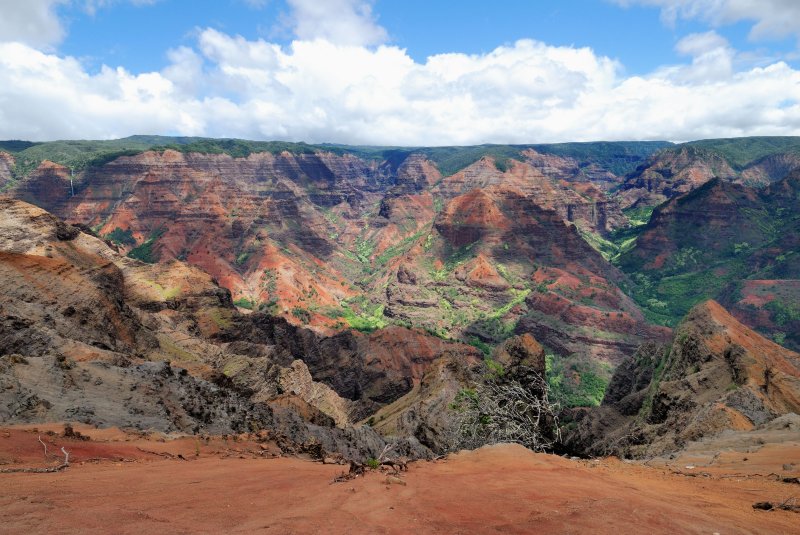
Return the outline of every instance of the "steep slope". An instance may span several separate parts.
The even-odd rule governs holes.
[[[584,413],[571,439],[573,446],[593,454],[655,455],[680,449],[688,442],[716,435],[727,429],[750,430],[781,415],[800,412],[800,355],[771,342],[740,323],[716,302],[708,301],[694,307],[676,330],[672,343],[667,348],[655,345],[643,346],[636,356],[617,369],[600,408]]]
[[[316,291],[322,303],[333,300],[332,289],[342,284],[339,280],[311,276],[298,263],[319,264],[334,252],[329,236],[334,230],[321,211],[337,205],[362,211],[362,204],[373,204],[378,200],[369,196],[380,187],[381,174],[358,159],[329,155],[256,154],[244,159],[234,159],[225,155],[187,155],[172,151],[119,158],[98,169],[90,168],[83,177],[75,198],[56,183],[64,178],[64,170],[43,164],[19,187],[18,196],[26,200],[34,200],[57,215],[97,228],[100,234],[110,234],[118,229],[140,246],[138,256],[146,260],[180,258],[200,267],[232,290],[235,297],[257,295],[261,275],[266,269],[281,270],[280,279],[298,277],[297,285],[307,292]],[[265,261],[263,251],[276,252],[289,243],[294,244],[295,259]],[[295,302],[302,297],[295,289],[286,301]],[[292,285],[283,283],[277,291],[291,291]],[[337,293],[346,295],[340,287]]]
[[[26,352],[37,354],[62,349],[64,355],[75,359],[96,358],[107,353],[141,353],[157,347],[156,339],[146,332],[136,314],[125,302],[123,277],[120,268],[99,253],[103,247],[98,241],[63,223],[44,211],[21,202],[0,198],[0,288],[2,292],[0,333],[3,353]]]
[[[366,334],[355,331],[346,331],[327,337],[293,325],[280,318],[258,313],[235,318],[230,327],[214,337],[247,358],[226,359],[221,367],[229,378],[249,389],[263,380],[264,360],[284,367],[291,366],[293,360],[300,359],[307,365],[314,380],[328,385],[347,401],[350,421],[357,421],[368,417],[382,406],[403,396],[419,381],[432,362],[445,354],[454,354],[465,363],[478,362],[478,352],[474,347],[444,341],[421,332],[400,327],[391,327]]]
[[[715,298],[733,304],[739,302],[761,308],[772,302],[765,310],[768,315],[782,314],[781,327],[795,319],[792,312],[783,309],[792,306],[790,289],[800,277],[796,255],[800,249],[800,204],[800,175],[795,172],[780,181],[759,190],[716,179],[657,208],[633,247],[619,258],[618,264],[637,284],[632,294],[652,319],[668,324],[685,314],[692,305],[704,299]],[[747,299],[748,291],[754,287],[748,280],[774,281],[769,285],[790,288],[785,292],[779,289],[765,300]],[[773,335],[781,331],[762,322],[766,333]]]
[[[778,343],[796,351],[800,351],[800,280],[796,279],[751,279],[732,284],[729,291],[723,291],[720,297],[721,302],[737,319],[771,338]]]
[[[421,380],[409,393],[378,411],[366,422],[384,436],[413,436],[434,452],[442,454],[458,449],[462,438],[459,427],[461,409],[459,398],[466,392],[475,392],[476,387],[488,379],[503,382],[513,381],[522,388],[536,388],[537,381],[546,375],[546,361],[544,348],[529,334],[512,337],[496,348],[492,355],[491,365],[487,367],[474,362],[465,361],[450,353],[439,358],[430,366]],[[541,392],[537,390],[535,395],[540,396]]]
[[[581,222],[585,227],[604,233],[623,224],[625,219],[615,202],[607,198],[603,192],[590,184],[571,184],[575,177],[563,169],[576,164],[550,156],[544,163],[543,156],[530,150],[524,152],[525,161],[508,160],[502,167],[494,158],[485,157],[461,171],[445,178],[436,189],[447,199],[467,193],[473,190],[501,184],[505,187],[518,190],[541,208],[557,212],[567,222]]]
[[[488,344],[498,343],[514,332],[531,332],[549,346],[566,355],[574,352],[615,362],[633,351],[641,337],[651,335],[637,307],[615,287],[625,277],[581,238],[580,234],[555,211],[541,207],[537,197],[504,182],[502,174],[492,171],[491,162],[483,161],[444,181],[439,187],[455,195],[437,216],[430,234],[421,240],[403,257],[386,289],[387,300],[385,314],[454,336]],[[594,336],[592,329],[601,326],[615,334]],[[571,305],[580,300],[584,308],[577,310]],[[620,321],[608,321],[613,316]]]
[[[619,178],[611,171],[594,162],[582,162],[573,157],[565,156],[558,156],[545,152],[538,152],[533,148],[522,151],[523,161],[546,176],[558,180],[562,180],[572,183],[579,183],[583,182],[590,183],[604,190],[611,188],[619,182]]]
[[[689,191],[717,177],[732,181],[736,176],[736,172],[724,158],[715,152],[704,150],[691,146],[682,146],[675,149],[668,149],[654,156],[648,164],[644,165],[627,177],[621,187],[620,196],[624,207],[643,205],[654,206],[678,195]]]
[[[356,455],[361,440],[370,451],[384,443],[374,432],[351,429],[350,424],[405,394],[439,355],[448,352],[476,362],[475,348],[448,343],[423,333],[394,328],[367,335],[346,331],[330,339],[290,325],[285,320],[260,314],[242,316],[233,306],[229,292],[218,287],[207,274],[176,261],[151,266],[120,255],[105,242],[63,222],[39,208],[10,198],[0,198],[0,354],[4,358],[0,377],[3,381],[4,421],[53,421],[73,419],[88,423],[195,432],[225,433],[256,428],[276,429],[295,442],[314,440],[336,451],[343,448]],[[413,441],[405,446],[420,455],[428,451]]]
[[[698,187],[711,179],[716,178],[757,187],[763,187],[782,179],[794,170],[800,168],[800,141],[793,137],[752,137],[691,142],[663,150],[653,155],[649,160],[627,176],[619,191],[620,204],[625,208],[640,206],[653,206]]]
[[[568,390],[584,382],[603,383],[613,367],[646,340],[663,340],[669,331],[648,326],[638,306],[619,289],[627,277],[587,244],[584,237],[605,237],[628,221],[605,191],[617,175],[599,165],[614,160],[614,169],[630,166],[645,157],[637,144],[566,144],[562,146],[394,149],[293,146],[257,150],[247,142],[222,140],[192,143],[116,157],[77,169],[43,161],[14,187],[13,194],[51,209],[71,222],[91,227],[131,257],[165,266],[178,266],[181,260],[205,272],[230,292],[237,307],[279,316],[295,325],[307,326],[328,337],[335,353],[343,343],[352,375],[340,381],[334,372],[342,364],[329,356],[314,363],[300,350],[280,357],[280,365],[270,366],[275,353],[260,350],[211,363],[192,356],[205,353],[206,338],[232,343],[230,308],[195,306],[190,324],[205,340],[178,337],[180,344],[158,337],[160,347],[183,365],[207,377],[217,370],[229,370],[231,380],[260,397],[279,395],[274,384],[295,359],[303,360],[313,381],[322,381],[345,399],[342,403],[326,401],[328,393],[305,387],[302,370],[298,370],[298,390],[317,396],[336,421],[368,415],[407,392],[422,375],[404,365],[387,372],[386,360],[365,366],[367,348],[374,353],[381,342],[368,342],[377,336],[419,338],[420,329],[438,337],[471,343],[488,354],[493,346],[515,334],[533,333],[558,358]],[[142,307],[158,311],[159,329],[183,329],[180,317],[167,319],[169,306],[141,298]],[[367,335],[332,336],[349,328],[363,330]],[[251,370],[270,369],[266,386]],[[425,351],[425,364],[442,351]],[[171,283],[161,291],[168,296],[175,286]],[[445,173],[442,167],[465,163]],[[391,326],[380,335],[368,333]],[[152,276],[147,284],[161,284]]]
[[[421,152],[381,163],[335,152],[260,152],[237,158],[224,154],[204,154],[167,150],[120,157],[99,166],[90,166],[73,178],[68,168],[45,161],[14,189],[14,196],[36,202],[73,222],[92,227],[132,256],[149,262],[181,259],[205,271],[230,290],[239,307],[268,310],[296,324],[313,325],[327,333],[350,325],[368,330],[392,323],[417,325],[460,337],[480,316],[522,304],[531,284],[506,281],[531,277],[534,262],[568,271],[575,267],[608,280],[608,293],[619,280],[619,273],[593,252],[567,224],[574,223],[586,232],[605,233],[626,221],[614,202],[589,182],[576,180],[576,161],[526,150],[525,161],[508,160],[503,166],[488,156],[445,178]],[[393,283],[399,272],[424,280],[426,271],[441,279],[443,266],[458,263],[460,268],[447,292],[487,286],[467,293],[465,300],[478,300],[480,311],[454,315],[426,289],[418,295]],[[412,252],[423,265],[413,267],[401,258]],[[502,228],[502,217],[520,218],[513,228]],[[460,213],[471,213],[485,221],[460,221]],[[631,302],[616,306],[639,318]],[[480,293],[488,288],[495,292],[486,306]],[[491,271],[504,268],[511,266],[509,278]],[[504,336],[487,336],[477,331],[477,336],[492,342]],[[427,321],[432,312],[439,316],[436,326]],[[588,302],[598,292],[585,292]],[[526,232],[527,241],[513,235]]]

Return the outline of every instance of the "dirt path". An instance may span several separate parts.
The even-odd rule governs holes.
[[[751,509],[754,501],[781,501],[793,495],[800,497],[800,486],[759,477],[685,476],[673,474],[670,467],[651,468],[610,459],[599,461],[571,461],[555,456],[534,454],[515,445],[502,445],[456,455],[445,461],[414,463],[402,477],[405,484],[386,483],[386,476],[375,472],[345,483],[330,483],[345,467],[287,458],[219,458],[220,452],[204,452],[190,460],[156,458],[142,452],[140,443],[84,442],[85,454],[100,457],[104,447],[131,456],[128,461],[75,464],[63,472],[52,474],[0,474],[0,532],[7,533],[385,533],[389,534],[426,533],[673,533],[800,533],[800,514],[783,511],[765,512]],[[800,466],[800,451],[792,447],[776,456]],[[0,449],[18,441],[19,434],[0,435]],[[185,451],[193,444],[187,441],[162,450]]]

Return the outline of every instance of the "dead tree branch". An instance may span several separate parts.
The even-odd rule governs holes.
[[[549,389],[545,380],[538,374],[528,375],[525,385],[514,379],[502,378],[495,380],[488,380],[474,389],[463,389],[457,397],[454,406],[457,416],[457,448],[473,449],[488,444],[503,442],[511,442],[520,444],[534,451],[545,451],[551,449],[561,438],[557,415],[558,405],[549,400]]]
[[[44,456],[46,460],[48,456],[47,446],[42,440],[40,434],[38,437],[38,440],[42,445],[44,449]]]
[[[0,469],[0,473],[52,473],[61,471],[69,467],[69,452],[63,447],[60,449],[65,456],[63,463],[56,467],[40,468],[16,468]]]

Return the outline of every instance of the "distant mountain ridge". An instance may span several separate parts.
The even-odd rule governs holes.
[[[115,140],[69,140],[46,142],[0,141],[0,150],[13,154],[19,162],[18,176],[24,176],[45,160],[81,170],[93,165],[99,165],[119,156],[136,154],[150,150],[162,150],[168,148],[182,152],[196,152],[206,154],[226,154],[236,157],[245,157],[254,153],[268,152],[274,154],[285,151],[295,154],[323,151],[338,154],[352,154],[364,159],[385,161],[396,167],[411,154],[422,154],[435,163],[444,175],[452,174],[486,156],[491,156],[498,160],[519,159],[522,152],[527,149],[562,157],[572,158],[581,162],[596,163],[619,175],[632,170],[654,152],[673,144],[660,141],[632,142],[593,142],[513,145],[488,145],[457,147],[403,147],[353,146],[325,143],[315,145],[300,142],[260,141],[195,137],[181,137],[137,135]]]

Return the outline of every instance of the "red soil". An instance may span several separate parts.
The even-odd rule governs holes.
[[[80,457],[64,472],[48,474],[0,474],[0,522],[7,533],[413,533],[798,533],[797,513],[754,511],[751,504],[758,501],[783,501],[796,490],[791,485],[739,472],[739,465],[726,463],[725,474],[711,474],[707,477],[685,477],[669,467],[654,468],[615,460],[571,461],[556,456],[535,454],[514,445],[503,445],[455,455],[444,461],[413,463],[401,477],[405,484],[389,483],[385,475],[374,472],[345,483],[331,483],[344,467],[290,458],[264,459],[246,452],[248,442],[230,443],[228,451],[240,452],[233,458],[223,459],[224,451],[211,451],[204,446],[199,456],[193,454],[193,438],[169,442],[152,442],[149,447],[183,452],[188,461],[142,454],[142,438],[131,442],[81,442],[84,456],[105,457],[111,450],[133,462],[80,463]],[[35,433],[0,429],[0,458],[16,447],[41,456]],[[800,453],[796,449],[777,453],[770,451],[761,468],[781,471],[776,461],[800,463]],[[78,451],[77,442],[68,441],[67,447]]]

